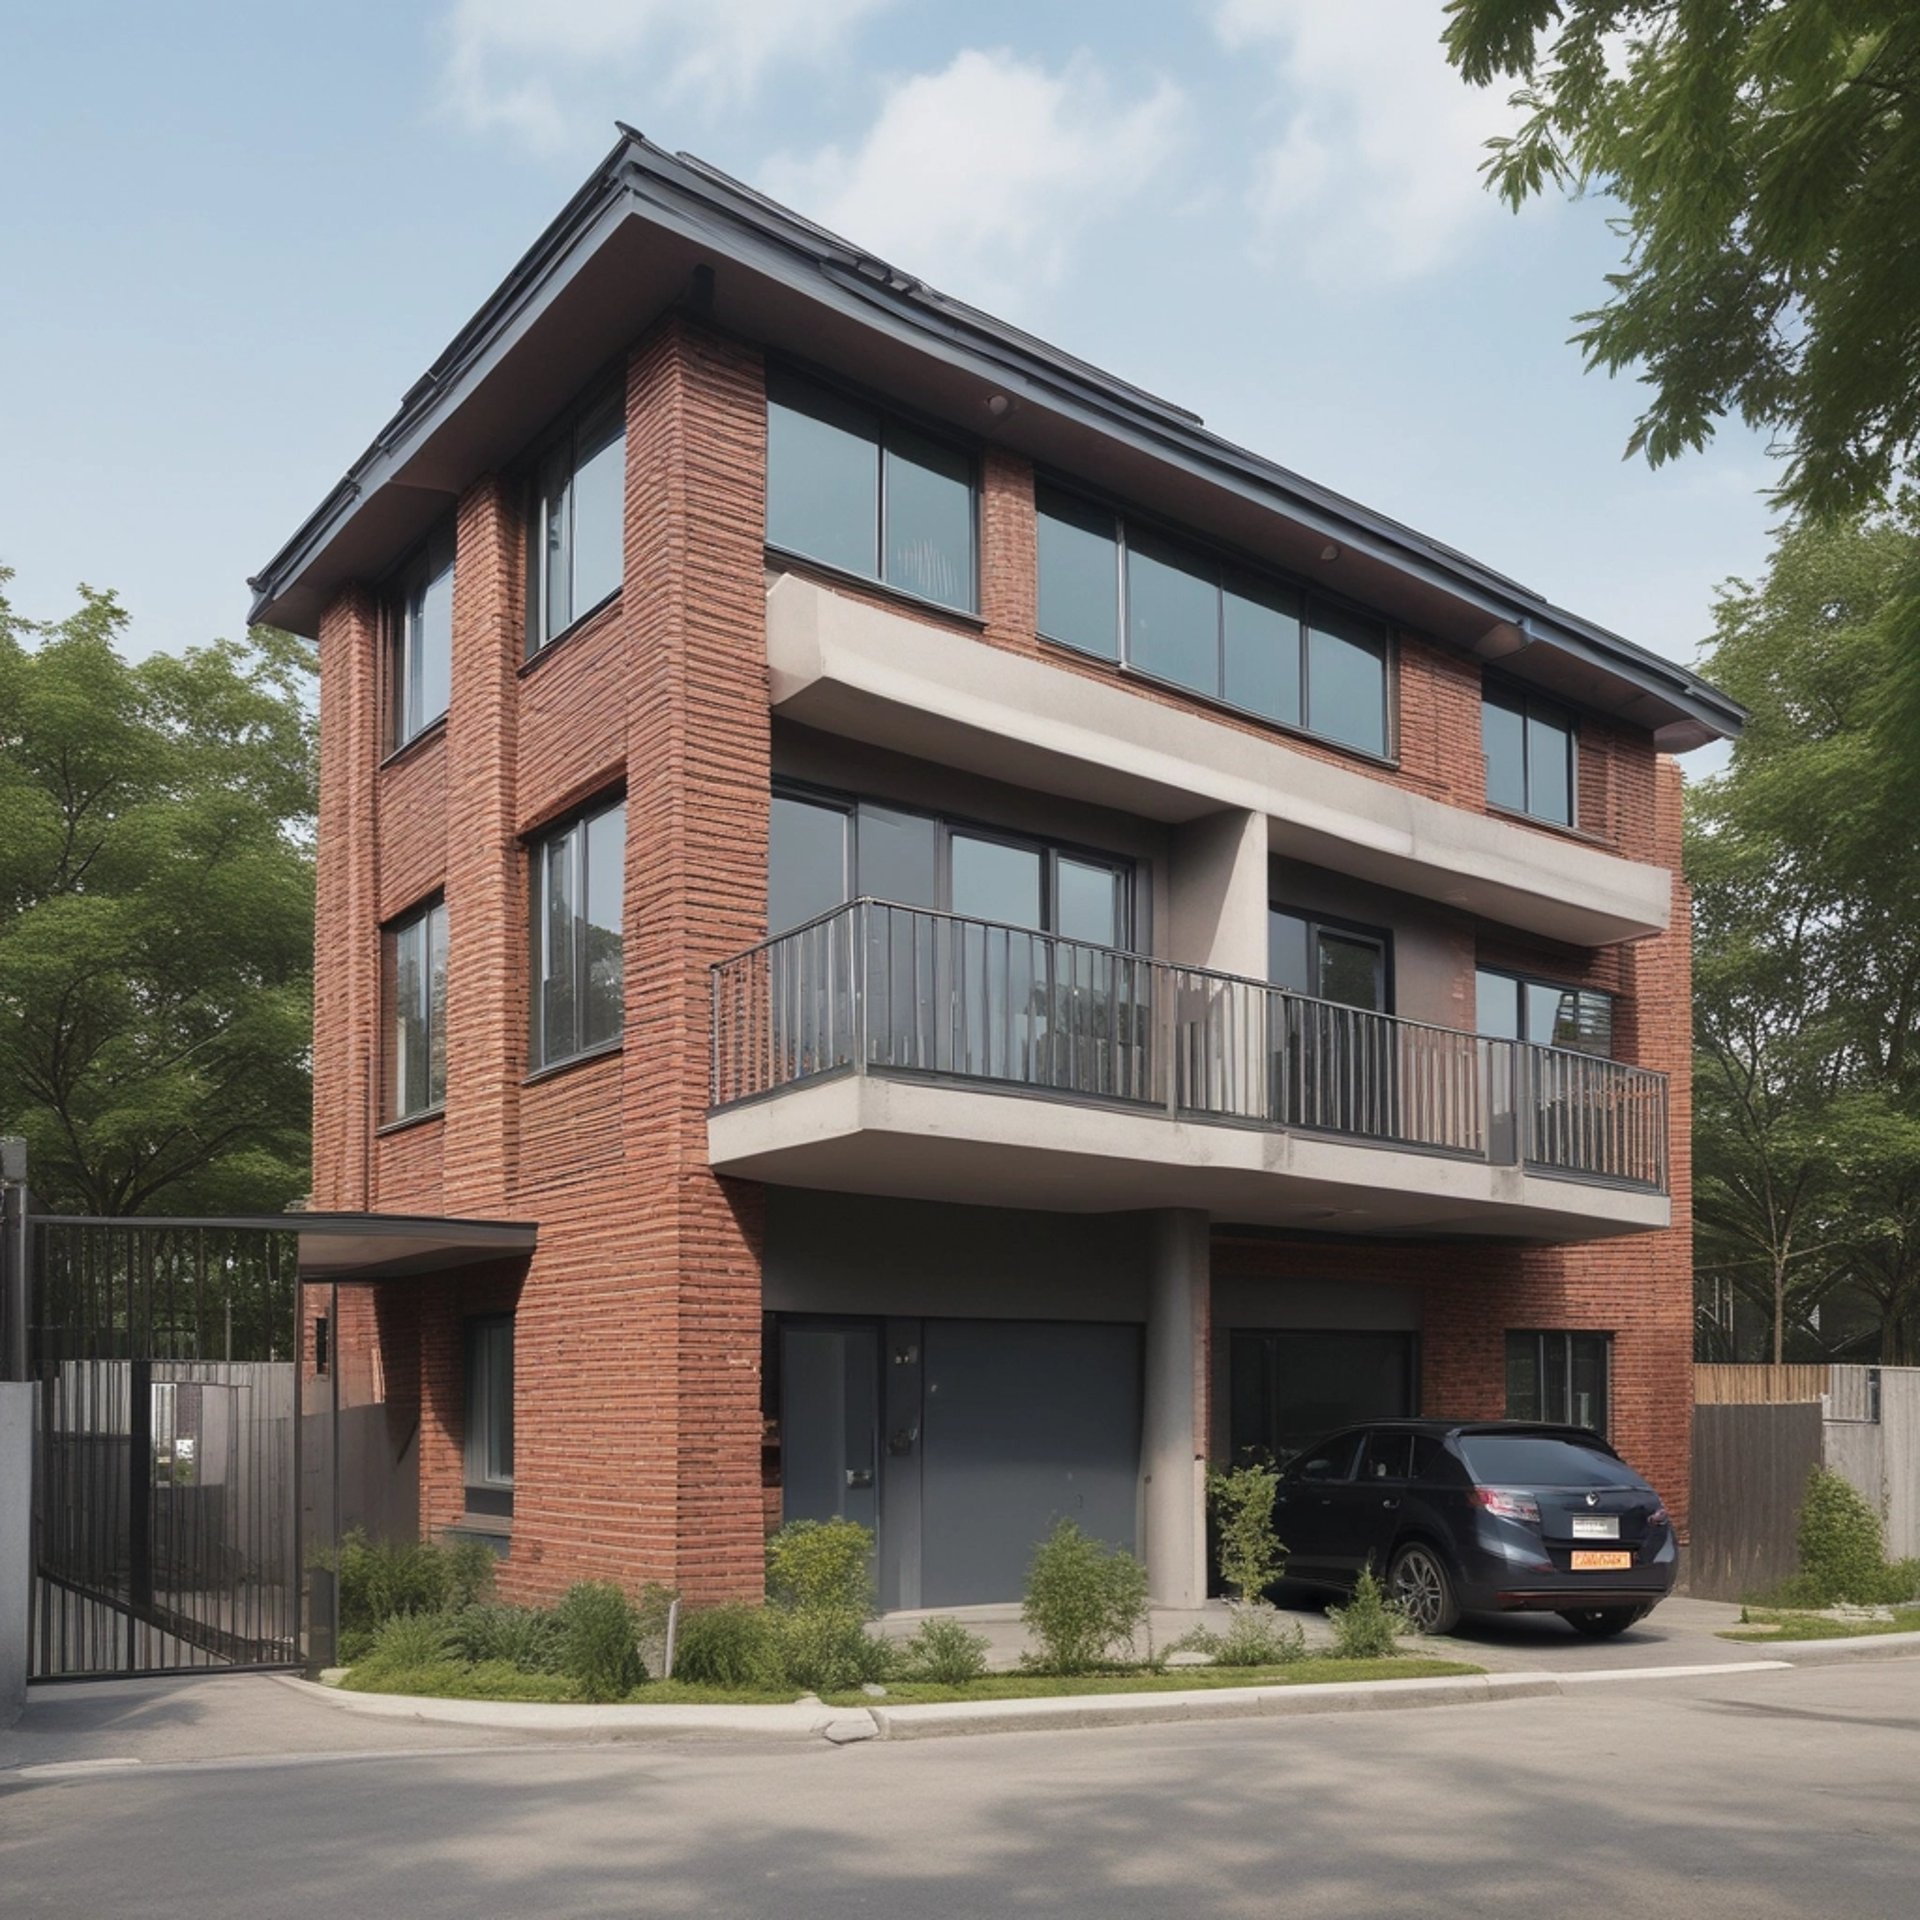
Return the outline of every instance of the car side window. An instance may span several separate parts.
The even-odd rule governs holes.
[[[1337,1436],[1320,1447],[1310,1449],[1301,1458],[1294,1471],[1300,1479],[1315,1482],[1344,1482],[1352,1479],[1359,1447],[1364,1436],[1349,1434]]]
[[[1413,1437],[1410,1477],[1414,1482],[1451,1484],[1460,1478],[1457,1466],[1441,1440],[1434,1436],[1422,1434]]]
[[[1412,1436],[1404,1432],[1376,1431],[1368,1437],[1360,1472],[1361,1479],[1368,1482],[1405,1480],[1408,1474]]]

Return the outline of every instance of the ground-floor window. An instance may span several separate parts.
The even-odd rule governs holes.
[[[1280,1464],[1337,1428],[1363,1420],[1411,1416],[1418,1411],[1417,1336],[1404,1331],[1237,1330],[1231,1335],[1229,1441],[1233,1461],[1265,1456]]]
[[[1610,1334],[1595,1332],[1553,1331],[1508,1331],[1506,1339],[1507,1413],[1510,1418],[1543,1421],[1585,1427],[1603,1435],[1609,1431]]]
[[[493,1315],[468,1319],[465,1324],[466,1364],[466,1409],[464,1451],[467,1510],[477,1514],[512,1514],[513,1476],[513,1316]]]

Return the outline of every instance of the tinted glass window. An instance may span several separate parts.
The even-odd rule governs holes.
[[[1222,599],[1224,669],[1223,696],[1228,702],[1283,724],[1300,725],[1300,600],[1286,589],[1249,578],[1229,577]]]
[[[1372,622],[1326,605],[1311,607],[1307,646],[1306,728],[1332,740],[1378,754],[1385,753],[1385,643],[1383,634]]]
[[[1572,1442],[1538,1436],[1473,1434],[1462,1436],[1458,1445],[1475,1480],[1483,1484],[1554,1487],[1644,1487],[1646,1482],[1610,1454]]]
[[[879,575],[879,455],[877,415],[831,392],[775,377],[769,380],[767,503],[768,544],[870,577]]]
[[[1603,1333],[1558,1331],[1512,1332],[1506,1335],[1508,1417],[1582,1426],[1604,1434],[1609,1424],[1609,1336]]]
[[[1567,728],[1531,712],[1527,718],[1527,811],[1539,818],[1570,825],[1572,818],[1571,734]]]
[[[885,469],[886,580],[893,585],[948,606],[971,609],[974,598],[974,510],[971,460],[963,453],[891,423],[886,430]]]
[[[624,802],[617,802],[550,835],[536,846],[533,859],[535,980],[534,1045],[536,1064],[548,1064],[618,1039],[623,1027]]]
[[[1460,1469],[1441,1441],[1430,1435],[1416,1435],[1413,1442],[1410,1476],[1416,1482],[1431,1484],[1446,1484],[1460,1479]]]
[[[1116,659],[1119,652],[1119,553],[1115,517],[1088,503],[1042,488],[1038,495],[1037,547],[1038,627],[1043,636],[1103,658]]]
[[[777,934],[838,906],[849,897],[847,840],[850,815],[842,808],[776,794],[771,803],[768,887],[770,933]]]
[[[1525,744],[1524,721],[1519,712],[1490,700],[1483,700],[1482,715],[1483,747],[1487,764],[1487,797],[1493,804],[1515,810],[1526,809]]]
[[[412,739],[446,712],[450,698],[454,545],[451,522],[438,531],[400,575],[389,602],[390,646],[390,744],[397,748]]]
[[[1610,1058],[1613,1045],[1613,998],[1605,992],[1525,979],[1481,968],[1476,975],[1476,1031],[1492,1038],[1524,1039],[1534,1045],[1559,1047]]]
[[[403,1118],[437,1109],[444,1103],[446,1072],[447,915],[444,903],[438,902],[394,926],[389,937],[392,1035],[391,1080],[388,1106],[390,1117]]]
[[[1359,1476],[1366,1481],[1385,1480],[1398,1481],[1408,1478],[1413,1437],[1405,1432],[1377,1432],[1368,1437]]]
[[[1220,597],[1213,570],[1175,544],[1141,532],[1130,532],[1127,562],[1127,626],[1129,663],[1139,670],[1216,697],[1220,687],[1219,633]]]
[[[915,906],[936,907],[939,895],[939,824],[936,819],[862,801],[858,809],[857,841],[858,893],[875,899]]]
[[[1018,927],[1042,928],[1041,857],[1038,849],[957,833],[950,839],[951,909],[954,913]]]
[[[1052,930],[1068,938],[1103,946],[1126,945],[1120,923],[1124,892],[1122,875],[1112,867],[1060,856],[1056,862]]]
[[[623,971],[624,807],[622,803],[586,821],[584,828],[583,990],[581,1045],[594,1046],[617,1037],[623,1027]]]
[[[1318,934],[1318,997],[1342,1005],[1374,1011],[1384,1010],[1384,953],[1378,942],[1321,929]]]
[[[466,1321],[465,1482],[470,1489],[511,1489],[514,1465],[513,1416],[513,1317],[491,1316]]]
[[[1353,1478],[1363,1436],[1348,1434],[1310,1448],[1299,1456],[1289,1468],[1289,1477],[1325,1481],[1347,1481]]]
[[[529,653],[536,651],[593,610],[622,584],[624,563],[624,393],[618,390],[601,396],[576,417],[540,461],[534,479],[527,550],[527,636]]]

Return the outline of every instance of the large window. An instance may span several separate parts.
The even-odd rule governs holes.
[[[396,577],[388,605],[389,663],[389,747],[399,749],[446,713],[450,699],[454,534],[451,521],[435,532]]]
[[[511,1514],[512,1508],[514,1436],[513,1404],[514,1358],[514,1321],[512,1315],[490,1315],[465,1321],[465,1374],[464,1473],[467,1511],[475,1513]]]
[[[1566,713],[1519,690],[1488,681],[1483,690],[1483,746],[1486,760],[1488,801],[1495,806],[1571,827],[1576,820],[1576,724]]]
[[[1044,637],[1285,725],[1380,756],[1388,750],[1388,641],[1382,624],[1194,546],[1139,526],[1070,493],[1043,484],[1037,494],[1038,627]]]
[[[1507,1415],[1511,1418],[1585,1427],[1605,1437],[1609,1421],[1610,1334],[1596,1332],[1509,1332],[1506,1336]]]
[[[536,843],[533,852],[534,1009],[533,1056],[535,1067],[549,1066],[618,1042],[623,1029],[623,961],[622,934],[625,805],[624,800],[579,818]]]
[[[873,579],[943,606],[970,612],[976,608],[974,463],[969,454],[837,393],[775,369],[768,381],[767,542],[771,547]]]
[[[389,1119],[404,1119],[439,1109],[445,1100],[446,1058],[447,917],[445,903],[438,900],[394,924],[387,934],[390,1031]]]
[[[1482,1035],[1610,1057],[1613,1045],[1613,997],[1606,993],[1482,968],[1476,972],[1477,1030]]]
[[[528,540],[527,651],[531,656],[571,627],[620,589],[624,568],[625,430],[623,391],[617,388],[598,397],[574,417],[537,464],[532,489]]]

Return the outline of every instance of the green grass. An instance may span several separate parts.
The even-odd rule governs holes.
[[[1721,1631],[1718,1637],[1748,1643],[1856,1638],[1904,1632],[1920,1632],[1920,1604],[1894,1608],[1888,1620],[1846,1620],[1829,1618],[1821,1614],[1756,1607],[1745,1608],[1746,1626]]]
[[[883,1700],[856,1690],[823,1696],[829,1704],[853,1706],[1058,1697],[1476,1675],[1485,1669],[1464,1663],[1416,1657],[1355,1661],[1327,1657],[1256,1669],[1198,1668],[1116,1670],[1071,1677],[1026,1673],[991,1674],[961,1685],[914,1682],[889,1683]],[[350,1669],[338,1684],[345,1690],[442,1698],[565,1704],[580,1704],[572,1683],[562,1676],[526,1673],[500,1662],[470,1666],[452,1661],[423,1667],[392,1668],[369,1662]],[[653,1680],[640,1686],[615,1704],[654,1705],[789,1704],[800,1696],[793,1690],[733,1690]]]
[[[1325,1657],[1262,1668],[1187,1667],[1157,1672],[1149,1669],[1106,1671],[1076,1677],[1019,1672],[991,1674],[958,1686],[913,1682],[889,1683],[883,1700],[857,1692],[824,1695],[829,1704],[859,1706],[1000,1700],[1255,1687],[1479,1675],[1485,1669],[1466,1663],[1411,1657],[1356,1661]]]

